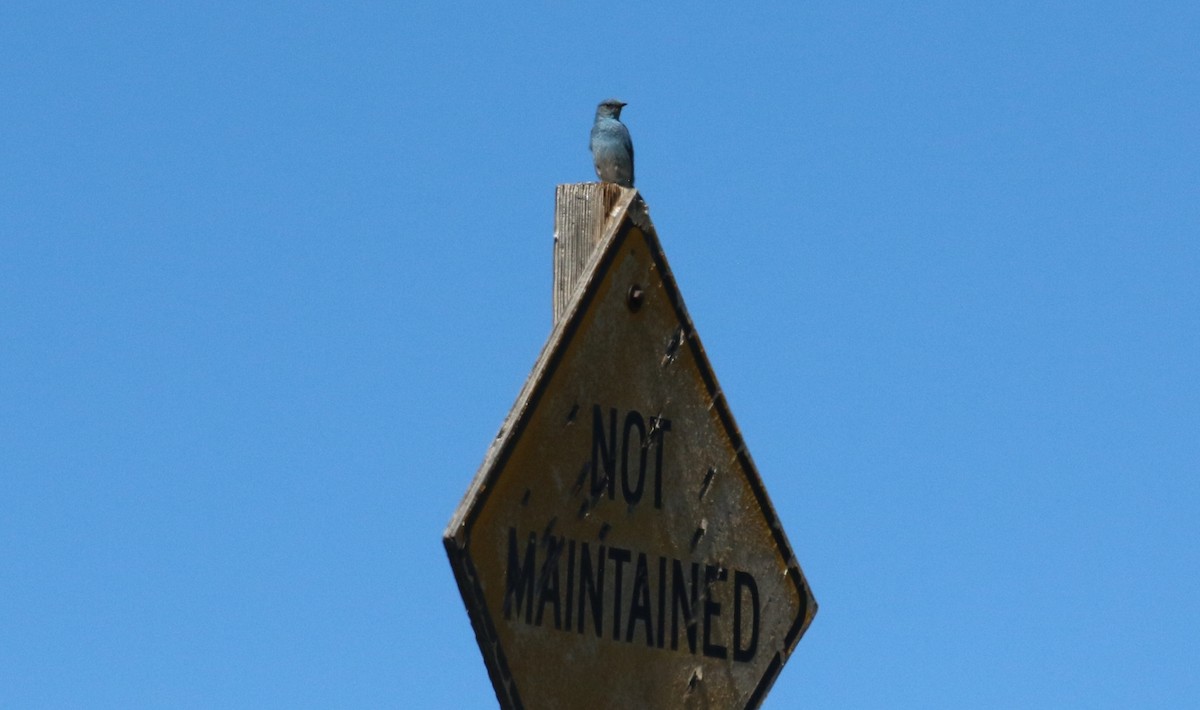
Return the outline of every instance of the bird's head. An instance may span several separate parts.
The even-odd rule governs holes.
[[[619,119],[622,108],[627,104],[617,99],[606,99],[599,104],[595,116],[600,117]]]

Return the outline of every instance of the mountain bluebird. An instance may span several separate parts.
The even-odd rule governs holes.
[[[618,120],[622,109],[627,104],[615,99],[609,99],[600,103],[596,110],[595,119],[590,136],[590,147],[593,157],[596,174],[602,182],[610,182],[626,187],[634,187],[634,152],[628,129]]]

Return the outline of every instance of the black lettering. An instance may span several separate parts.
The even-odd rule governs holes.
[[[720,616],[721,604],[713,600],[713,587],[715,582],[724,582],[728,576],[727,570],[721,567],[706,564],[705,571],[705,593],[703,619],[703,652],[705,656],[723,659],[727,657],[727,647],[711,642],[714,635],[716,617]]]
[[[503,609],[504,620],[517,620],[531,626],[548,627],[547,611],[552,612],[553,628],[604,637],[610,622],[612,641],[645,644],[647,648],[668,648],[690,654],[745,663],[754,661],[760,641],[762,604],[757,581],[751,572],[728,569],[722,566],[649,555],[645,552],[549,535],[549,526],[540,539],[544,557],[538,565],[539,534],[530,532],[522,550],[517,529],[509,527],[507,563]],[[625,565],[633,565],[630,589],[625,590]],[[612,583],[611,597],[606,596],[605,577],[610,561],[613,570],[607,573]],[[611,622],[605,621],[606,604],[611,604]],[[651,560],[657,558],[656,577],[651,576]],[[566,571],[565,598],[562,575]],[[731,597],[726,585],[732,580]],[[681,635],[687,644],[681,649]]]
[[[734,580],[733,659],[738,662],[747,662],[753,659],[757,647],[759,632],[759,597],[756,583],[753,576],[747,572],[736,571]],[[742,589],[749,590],[751,612],[750,635],[748,645],[742,647],[743,625],[742,602]]]
[[[659,417],[651,419],[651,429],[655,432],[653,438],[656,451],[656,459],[654,503],[656,509],[662,509],[663,466],[665,443],[665,433],[671,430],[671,420]]]
[[[624,426],[621,459],[621,466],[622,490],[625,501],[631,505],[639,502],[642,497],[645,481],[648,451],[646,438],[645,423],[640,413],[631,409],[626,415]],[[631,437],[631,432],[635,427],[638,432],[638,469],[636,487],[632,486],[630,480],[629,453]]]
[[[622,576],[623,564],[631,559],[630,551],[621,548],[611,547],[608,553],[609,559],[614,562],[614,593],[613,616],[613,640],[620,640],[622,599],[623,585]]]
[[[546,556],[543,562],[542,571],[539,583],[540,589],[535,625],[541,626],[547,602],[553,605],[554,619],[554,629],[562,629],[562,621],[560,605],[559,561],[564,543],[564,538],[549,537],[547,547]]]
[[[681,560],[676,559],[672,560],[672,599],[671,650],[677,650],[679,638],[679,613],[682,608],[689,651],[695,655],[697,649],[696,618],[698,611],[698,593],[699,589],[698,576],[698,563],[691,563],[691,592],[689,596]]]
[[[508,564],[506,579],[506,590],[503,605],[505,619],[511,619],[514,606],[513,599],[515,595],[515,607],[519,618],[521,603],[525,602],[525,623],[531,623],[536,565],[536,534],[530,533],[526,547],[524,563],[521,563],[519,556],[516,529],[509,527]]]
[[[654,646],[652,626],[649,581],[645,553],[638,553],[635,569],[635,577],[631,599],[630,617],[627,628],[625,642],[632,642],[636,622],[640,620],[644,623],[645,630],[646,646]]]
[[[605,545],[600,545],[597,554],[597,562],[594,574],[591,564],[589,546],[587,542],[580,542],[580,579],[577,629],[581,633],[585,632],[584,618],[587,602],[591,602],[595,632],[597,637],[601,635],[602,614],[603,616],[602,597],[604,585]]]
[[[606,491],[609,498],[613,500],[615,493],[617,437],[616,426],[616,408],[610,408],[609,427],[609,436],[606,437],[601,409],[599,405],[593,405],[593,433],[591,471],[591,493],[594,498]]]
[[[566,605],[565,615],[567,628],[570,629],[572,625],[574,602],[575,558],[575,548],[576,544],[575,540],[571,539],[568,542],[568,551],[566,581],[566,591],[565,595]]]
[[[667,559],[660,556],[658,568],[658,601],[657,648],[663,648],[664,644],[665,611],[667,583],[666,566]]]

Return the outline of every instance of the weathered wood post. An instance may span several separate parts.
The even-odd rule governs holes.
[[[653,230],[644,202],[636,190],[622,187],[611,183],[558,184],[556,191],[553,268],[553,319],[556,324],[565,313],[595,252],[612,218],[621,214],[628,204],[631,218],[644,229]]]

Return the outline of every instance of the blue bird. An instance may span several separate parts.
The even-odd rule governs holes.
[[[602,182],[614,183],[626,187],[634,187],[634,153],[632,143],[628,129],[618,120],[622,109],[627,104],[615,99],[607,99],[599,104],[596,110],[595,119],[590,136],[590,147],[593,157],[596,174]]]

